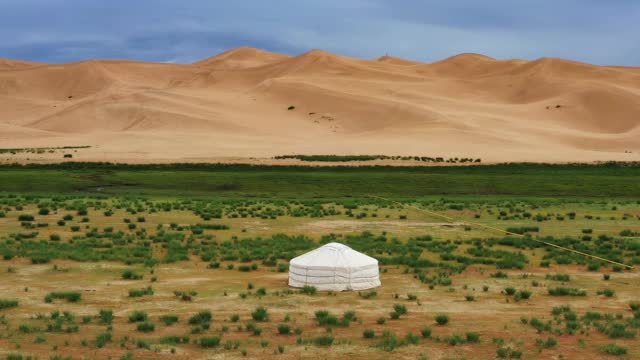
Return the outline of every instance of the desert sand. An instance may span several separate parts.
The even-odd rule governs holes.
[[[0,58],[0,148],[24,148],[91,145],[73,156],[76,161],[162,162],[203,162],[249,158],[266,159],[279,154],[371,154],[481,158],[483,162],[528,161],[561,162],[575,161],[640,160],[640,68],[594,65],[555,58],[533,60],[499,60],[479,54],[463,54],[429,64],[387,56],[371,60],[346,57],[316,49],[294,57],[250,48],[237,48],[191,64],[152,63],[118,60],[94,60],[61,64],[48,64]],[[38,162],[33,154],[0,154],[1,162],[29,159]],[[40,155],[39,160],[61,160],[60,153]]]

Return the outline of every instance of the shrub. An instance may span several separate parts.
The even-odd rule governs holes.
[[[495,273],[494,273],[490,275],[491,277],[496,278],[507,278],[508,276],[508,274],[500,271]]]
[[[136,347],[140,349],[145,349],[150,350],[151,346],[152,345],[148,342],[142,339],[138,339],[136,342]]]
[[[620,323],[612,323],[607,327],[603,329],[604,331],[609,337],[614,339],[619,338],[632,338],[636,336],[635,332],[627,330],[627,325]]]
[[[638,236],[640,233],[632,231],[632,230],[627,229],[620,231],[619,235],[623,237],[631,237]]]
[[[539,339],[536,340],[536,342],[540,347],[547,348],[555,347],[557,345],[557,341],[555,338],[551,337],[550,336],[547,340]]]
[[[422,337],[426,338],[430,338],[431,336],[432,331],[431,328],[427,327],[421,329],[421,333]]]
[[[609,288],[607,288],[597,291],[598,295],[604,295],[607,297],[612,297],[615,295],[615,291]]]
[[[35,220],[34,216],[29,214],[22,214],[18,216],[18,221],[25,222],[31,222]]]
[[[539,319],[537,318],[532,318],[531,320],[530,318],[529,324],[533,327],[539,332],[541,332],[545,330],[550,330],[550,323],[545,323]]]
[[[558,281],[565,282],[569,282],[570,280],[570,275],[566,274],[548,274],[544,277],[548,280]]]
[[[608,344],[601,347],[600,348],[601,351],[607,354],[614,355],[619,356],[617,355],[622,355],[627,354],[627,349],[623,347],[619,346],[615,344]]]
[[[309,295],[313,295],[317,293],[317,288],[314,286],[305,285],[301,290],[301,294],[302,293]]]
[[[505,348],[503,347],[499,347],[496,351],[496,357],[500,359],[520,359],[522,356],[522,352],[518,350],[512,349],[509,347]]]
[[[33,327],[32,325],[26,324],[20,324],[18,328],[20,332],[27,334],[39,331],[39,328]]]
[[[69,302],[78,302],[81,298],[81,294],[78,292],[51,292],[45,296],[45,302],[50,303],[54,300],[57,299],[63,299]]]
[[[185,344],[189,343],[189,337],[187,336],[183,336],[167,335],[169,336],[164,336],[160,337],[158,341],[160,344],[171,345],[181,344]]]
[[[517,301],[522,300],[526,300],[530,298],[532,293],[529,291],[525,290],[521,290],[517,292],[514,298]]]
[[[479,341],[480,336],[478,333],[474,332],[467,332],[466,335],[466,342],[471,343],[478,343]]]
[[[17,300],[9,299],[0,299],[0,309],[3,309],[16,307],[18,306],[18,302]]]
[[[557,287],[555,288],[549,288],[548,291],[549,295],[556,296],[586,296],[586,291],[573,288],[561,287]]]
[[[447,324],[449,322],[449,318],[447,315],[443,314],[439,314],[435,316],[435,320],[437,324],[442,326]]]
[[[459,335],[455,334],[452,335],[447,337],[446,336],[445,341],[448,343],[453,346],[464,343],[464,339]]]
[[[144,296],[153,295],[154,293],[153,289],[150,285],[148,287],[140,289],[129,289],[128,292],[128,296],[131,297],[140,297]]]
[[[419,343],[419,336],[416,335],[412,333],[407,333],[407,334],[405,337],[406,342],[409,344],[415,345]]]
[[[269,315],[267,309],[261,306],[258,306],[251,314],[253,320],[262,322],[267,321],[268,321],[269,317]]]
[[[96,345],[99,349],[100,348],[104,347],[107,343],[111,341],[112,335],[110,332],[104,332],[96,335]]]
[[[178,316],[174,315],[163,315],[158,319],[167,326],[170,326],[178,322],[179,320]]]
[[[368,299],[372,298],[378,295],[376,291],[368,291],[366,292],[360,292],[358,293],[361,298]]]
[[[336,316],[332,315],[329,311],[325,310],[319,310],[315,312],[315,317],[318,322],[319,325],[324,326],[329,326],[336,325],[338,324],[338,320]]]
[[[277,327],[278,333],[281,335],[288,335],[291,333],[291,329],[289,325],[287,324],[279,324]]]
[[[247,272],[254,271],[258,269],[258,265],[254,263],[255,264],[247,265],[242,265],[238,266],[238,270],[242,272]]]
[[[527,233],[530,232],[539,232],[539,227],[512,227],[507,229],[508,232],[514,233],[522,235]]]
[[[329,346],[333,344],[334,340],[334,336],[326,334],[327,335],[322,335],[318,337],[314,338],[313,343],[317,346]]]
[[[194,315],[189,319],[188,323],[192,325],[201,325],[208,324],[211,322],[212,318],[212,313],[207,310],[203,310],[205,311],[201,311]]]
[[[369,339],[374,338],[375,336],[375,331],[371,329],[365,329],[363,332],[363,337]]]
[[[139,280],[143,278],[143,274],[139,274],[134,271],[130,269],[127,269],[123,271],[122,276],[123,279],[132,280]]]
[[[237,341],[233,341],[229,340],[224,343],[224,349],[227,350],[236,349],[240,346],[240,342],[236,340]]]
[[[130,313],[128,317],[128,321],[132,323],[135,322],[142,322],[147,321],[148,317],[147,313],[142,311],[134,311]]]
[[[383,338],[382,342],[378,345],[382,350],[387,351],[393,351],[397,346],[398,348],[399,343],[396,336],[391,332],[387,330],[383,331]]]
[[[216,336],[213,336],[209,337],[203,337],[198,340],[198,344],[203,348],[214,348],[219,346],[220,344],[220,338]]]
[[[141,332],[146,332],[144,333],[152,332],[155,330],[155,326],[153,323],[147,322],[142,322],[137,325],[137,330]]]
[[[343,315],[343,319],[345,319],[349,321],[353,321],[357,320],[357,319],[355,311],[349,310],[350,311],[345,311]]]
[[[512,287],[508,287],[504,289],[505,293],[510,296],[514,295],[516,293],[516,289]]]
[[[113,315],[113,311],[110,309],[100,309],[98,315],[99,320],[100,318],[100,323],[106,325],[110,325],[112,322],[114,317]]]
[[[260,336],[262,332],[262,330],[260,327],[254,326],[256,325],[252,323],[248,323],[246,327],[248,331],[250,331],[252,332],[254,336]]]
[[[258,290],[257,288],[256,295],[260,297],[265,296],[266,296],[267,292],[266,288],[259,288]]]
[[[396,304],[393,306],[394,312],[391,314],[397,314],[398,316],[398,317],[407,313],[407,309],[405,305],[401,304]]]
[[[466,295],[465,298],[466,301],[470,302],[475,300],[475,297],[472,295]]]

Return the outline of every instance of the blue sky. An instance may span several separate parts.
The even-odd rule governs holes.
[[[191,62],[234,47],[251,46],[278,52],[297,54],[316,48],[356,57],[371,58],[387,54],[423,61],[433,61],[463,52],[478,52],[498,58],[516,58],[533,59],[545,56],[561,57],[599,64],[640,65],[640,0],[288,0],[0,0],[0,57],[52,62],[64,62],[95,58],[121,58],[152,61]]]

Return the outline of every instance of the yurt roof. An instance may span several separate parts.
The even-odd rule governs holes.
[[[299,267],[329,268],[333,267],[356,268],[371,266],[377,266],[378,260],[352,249],[344,244],[336,243],[329,243],[321,247],[297,257],[291,260],[291,265]]]

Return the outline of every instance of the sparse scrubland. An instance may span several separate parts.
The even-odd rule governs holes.
[[[5,166],[0,175],[0,359],[107,359],[294,358],[341,358],[478,359],[639,358],[640,300],[637,270],[549,247],[532,240],[539,239],[632,266],[640,266],[640,168],[632,165],[514,165],[441,168],[322,168],[223,166],[129,166],[101,164],[71,164],[52,166]],[[379,259],[382,287],[370,291],[336,293],[322,292],[313,287],[293,290],[287,286],[288,259],[334,240]],[[455,218],[452,223],[370,195],[377,195]],[[481,223],[525,235],[513,238],[468,225],[464,221]]]

